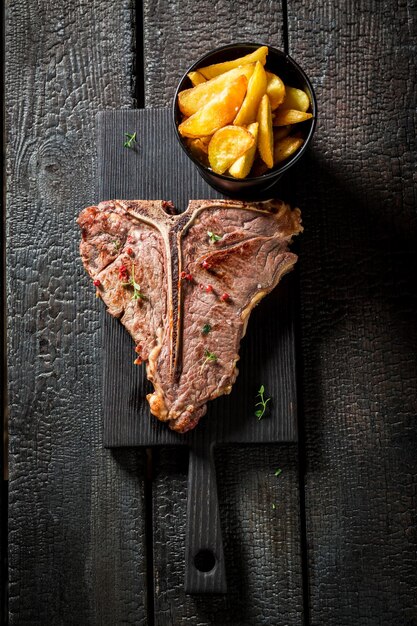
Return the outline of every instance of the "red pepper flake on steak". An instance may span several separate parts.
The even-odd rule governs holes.
[[[298,258],[288,248],[293,236],[302,230],[300,213],[279,200],[251,204],[228,200],[190,201],[187,212],[173,217],[173,205],[164,201],[122,201],[114,200],[84,209],[78,219],[82,232],[80,251],[84,266],[93,281],[101,280],[100,294],[110,314],[119,318],[136,343],[137,363],[145,362],[148,377],[156,390],[147,396],[152,414],[178,432],[185,432],[195,427],[201,417],[206,413],[208,400],[230,392],[238,373],[236,366],[240,341],[245,332],[250,313],[254,306],[277,285],[283,275],[290,271]],[[117,240],[129,242],[129,251],[120,250],[116,257],[108,253],[108,243]],[[140,267],[130,271],[131,257],[140,258]],[[217,349],[213,353],[206,345],[208,332]],[[190,289],[185,285],[188,280],[200,285],[200,290]],[[182,266],[188,269],[179,276],[177,268]],[[208,299],[203,292],[220,294]],[[132,283],[134,289],[124,287],[119,283]],[[138,306],[137,298],[145,300],[144,306]],[[207,284],[207,269],[210,269],[210,284]],[[216,223],[216,234],[211,230]],[[228,305],[220,306],[219,300]]]
[[[118,273],[119,280],[123,282],[127,282],[129,278],[128,274],[128,270],[126,266],[125,265],[121,265],[119,268]]]

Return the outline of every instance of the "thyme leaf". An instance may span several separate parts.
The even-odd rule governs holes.
[[[126,132],[124,133],[126,138],[127,138],[123,144],[124,147],[127,148],[133,148],[133,146],[136,142],[137,141],[136,138],[137,134],[136,131],[133,133],[128,133]]]
[[[218,358],[216,354],[206,349],[204,353],[205,359],[206,357],[206,362],[212,361],[214,362],[218,360]]]
[[[258,420],[261,420],[265,413],[267,406],[268,402],[272,399],[270,398],[265,398],[264,396],[265,390],[264,385],[261,385],[261,386],[256,397],[257,398],[259,398],[259,400],[255,405],[255,407],[260,406],[260,408],[256,410],[255,411],[254,413]]]
[[[210,241],[210,243],[215,243],[220,240],[222,239],[222,235],[218,235],[211,231],[207,231],[207,234]]]
[[[132,263],[131,271],[131,275],[129,278],[128,282],[126,282],[122,283],[122,286],[126,287],[130,286],[133,287],[133,291],[132,300],[138,300],[140,299],[147,300],[147,297],[141,292],[141,288],[139,284],[136,282],[134,274],[134,266]]]
[[[214,353],[207,349],[204,351],[203,362],[200,370],[201,372],[207,363],[212,363],[217,362],[218,358],[218,356]]]

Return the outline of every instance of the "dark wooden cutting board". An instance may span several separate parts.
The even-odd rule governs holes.
[[[214,444],[222,442],[248,443],[297,441],[294,318],[294,275],[289,275],[253,312],[240,350],[239,375],[231,394],[210,402],[206,415],[195,430],[184,435],[177,434],[151,416],[145,395],[153,389],[145,376],[145,368],[133,365],[135,356],[133,340],[119,322],[108,315],[103,305],[101,311],[103,334],[104,370],[104,445],[108,447],[136,446],[185,445],[190,446],[185,588],[189,593],[226,591],[226,579],[212,450]],[[204,182],[195,167],[181,149],[174,135],[170,111],[165,109],[105,111],[98,116],[98,194],[100,200],[119,199],[172,200],[180,213],[186,209],[189,199],[207,199],[223,197]],[[265,386],[267,396],[272,398],[264,418],[259,421],[254,414],[257,391],[261,385]],[[131,150],[123,146],[126,133],[137,132],[137,142]],[[210,571],[201,571],[214,564]]]

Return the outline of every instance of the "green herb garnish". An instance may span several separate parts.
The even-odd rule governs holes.
[[[206,349],[204,352],[203,360],[204,358],[204,360],[202,364],[200,372],[203,368],[204,368],[207,363],[212,363],[217,362],[218,358],[218,356],[214,353]]]
[[[210,324],[206,323],[202,328],[202,334],[206,335],[210,332],[212,327],[211,326]]]
[[[136,131],[133,133],[124,133],[127,138],[123,145],[126,148],[133,148],[133,146],[136,142],[136,138],[137,134]]]
[[[218,358],[216,354],[206,349],[204,353],[205,361],[206,362],[214,362],[218,360]]]
[[[211,243],[215,243],[220,240],[222,239],[222,235],[218,235],[214,233],[211,231],[207,231],[207,234]]]
[[[128,281],[129,282],[122,283],[122,286],[127,287],[127,286],[131,286],[133,287],[133,291],[132,300],[138,300],[140,299],[147,300],[147,297],[141,292],[141,288],[139,284],[135,281],[134,270],[134,265],[132,265],[131,270],[131,275]]]
[[[282,469],[277,469],[275,472],[275,476],[279,476],[282,472]]]
[[[116,252],[120,249],[121,245],[121,244],[120,240],[116,240],[112,242],[113,245]]]
[[[262,408],[255,410],[255,416],[259,419],[257,420],[261,420],[264,415],[268,402],[272,399],[270,398],[266,398],[265,400],[264,395],[265,389],[263,385],[261,385],[261,386],[256,397],[258,398],[259,396],[260,401],[255,404],[255,406],[259,406]]]

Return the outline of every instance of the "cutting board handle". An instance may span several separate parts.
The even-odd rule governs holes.
[[[227,593],[223,547],[217,492],[215,469],[213,455],[213,443],[196,438],[191,445],[189,460],[187,514],[187,528],[185,560],[185,592],[190,594],[199,593]]]

